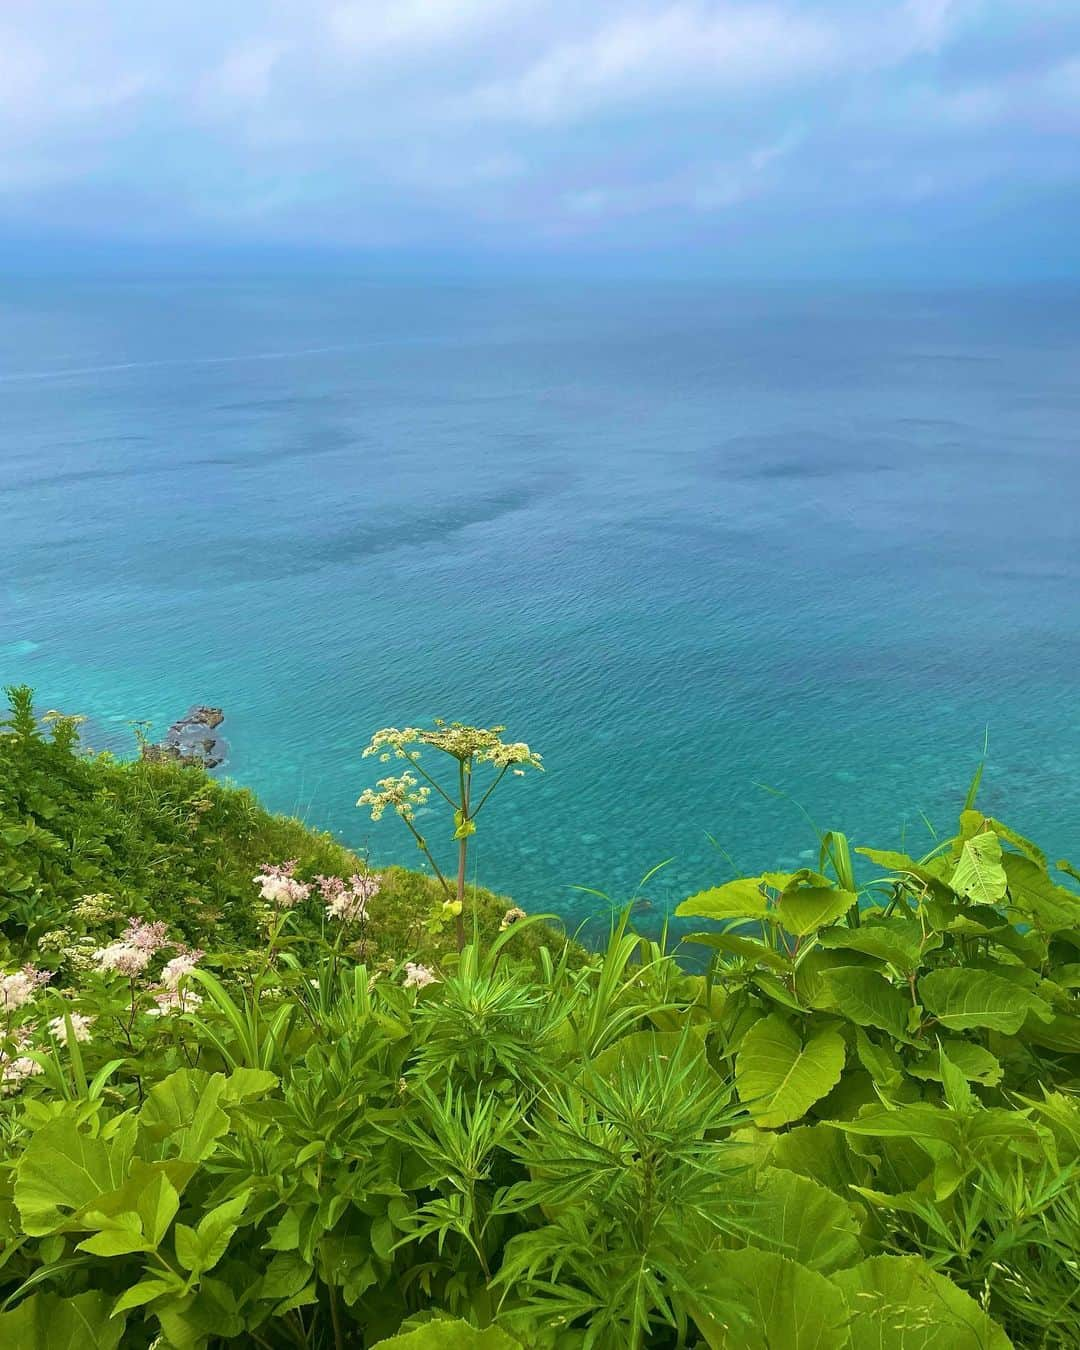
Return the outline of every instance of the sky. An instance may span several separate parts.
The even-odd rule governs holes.
[[[0,21],[0,267],[34,252],[127,249],[134,255],[189,249],[320,252],[328,256],[526,260],[768,276],[842,274],[1080,276],[1080,0],[294,0],[2,0]]]

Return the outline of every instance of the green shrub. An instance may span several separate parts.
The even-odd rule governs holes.
[[[18,690],[1,745],[5,961],[0,967],[0,1343],[6,1347],[367,1347],[569,1350],[743,1350],[1066,1350],[1077,1345],[1080,1231],[1080,899],[1032,843],[967,805],[957,835],[923,859],[863,849],[877,875],[860,882],[844,836],[825,836],[818,870],[735,881],[690,898],[682,912],[719,925],[694,940],[713,954],[703,975],[619,922],[602,952],[582,953],[534,916],[500,929],[501,903],[479,893],[473,940],[442,944],[429,915],[446,902],[437,881],[402,872],[375,880],[352,854],[190,770],[79,757],[70,721],[40,735],[27,696]],[[41,936],[69,929],[53,951]]]

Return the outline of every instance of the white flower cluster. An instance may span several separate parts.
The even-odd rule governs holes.
[[[403,982],[403,988],[411,988],[422,989],[434,983],[438,982],[437,977],[432,970],[421,964],[408,961],[405,966],[405,978]]]

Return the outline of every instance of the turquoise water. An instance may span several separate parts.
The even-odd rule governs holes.
[[[813,857],[814,836],[796,805],[757,786],[782,788],[822,826],[846,829],[858,843],[927,845],[922,813],[947,830],[990,728],[984,803],[1059,853],[1080,853],[1080,720],[1077,715],[1080,443],[1080,296],[1074,291],[911,294],[680,287],[372,284],[313,281],[2,283],[0,291],[0,676],[36,686],[40,704],[89,714],[92,744],[131,747],[130,719],[151,719],[160,731],[196,700],[225,706],[233,778],[384,861],[419,858],[395,820],[374,827],[353,804],[376,770],[359,754],[373,728],[443,716],[505,724],[545,754],[547,774],[506,785],[478,835],[478,880],[538,906],[581,917],[601,905],[575,884],[626,898],[653,864],[676,859],[646,887],[656,916],[688,892],[731,875],[710,834],[742,870],[799,864]]]

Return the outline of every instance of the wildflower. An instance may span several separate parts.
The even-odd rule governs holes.
[[[147,923],[132,916],[120,940],[140,950],[152,955],[163,947],[170,945],[167,926],[163,921]]]
[[[519,907],[513,906],[506,911],[500,924],[500,931],[505,931],[521,920],[527,917],[526,912]]]
[[[401,729],[391,727],[376,731],[367,748],[363,752],[363,757],[378,754],[380,762],[389,762],[391,756],[399,758],[414,758],[418,752],[408,751],[406,747],[420,738],[422,733],[418,728],[408,727]]]
[[[406,771],[397,777],[391,776],[378,780],[376,788],[367,788],[357,801],[357,806],[370,806],[372,821],[379,821],[389,805],[407,822],[414,818],[416,808],[426,803],[431,789],[424,785],[418,786],[415,776]]]
[[[73,1011],[68,1013],[76,1042],[86,1043],[90,1040],[90,1027],[95,1019],[91,1016],[85,1016]],[[63,1046],[68,1046],[68,1036],[66,1020],[64,1016],[59,1016],[49,1021],[48,1028],[56,1040]]]
[[[205,953],[202,949],[182,950],[164,965],[161,974],[161,983],[167,990],[176,990],[183,978],[190,974]]]
[[[353,874],[347,883],[339,877],[318,877],[317,881],[326,906],[328,916],[343,922],[361,922],[366,916],[367,903],[379,892],[382,876],[375,874]]]
[[[36,944],[39,951],[44,952],[61,953],[76,940],[76,934],[66,926],[44,932],[38,939]]]
[[[293,875],[297,864],[297,860],[290,860],[281,864],[262,864],[258,875],[253,878],[254,883],[259,886],[261,897],[280,909],[291,909],[307,898],[310,893],[310,886],[297,880]]]
[[[96,893],[83,895],[74,905],[73,912],[76,917],[90,924],[98,924],[106,922],[116,916],[111,897],[106,894]]]
[[[0,1009],[9,1012],[13,1011],[32,1001],[39,986],[50,978],[50,972],[41,972],[31,965],[27,965],[20,970],[0,977]]]
[[[24,1053],[30,1046],[31,1027],[24,1026],[15,1030],[10,1038],[14,1043],[14,1053],[0,1051],[0,1084],[11,1090],[16,1090],[26,1078],[42,1074],[43,1068],[37,1061]]]
[[[439,981],[433,971],[420,963],[407,962],[405,966],[406,975],[402,987],[421,989]]]
[[[152,952],[125,941],[117,941],[95,952],[94,956],[98,971],[103,974],[117,973],[130,978],[135,978],[144,971],[149,964]]]
[[[154,1007],[147,1010],[149,1016],[160,1016],[178,1012],[194,1011],[202,1002],[201,996],[192,991],[184,989],[178,985],[174,987],[159,987],[153,991]]]

